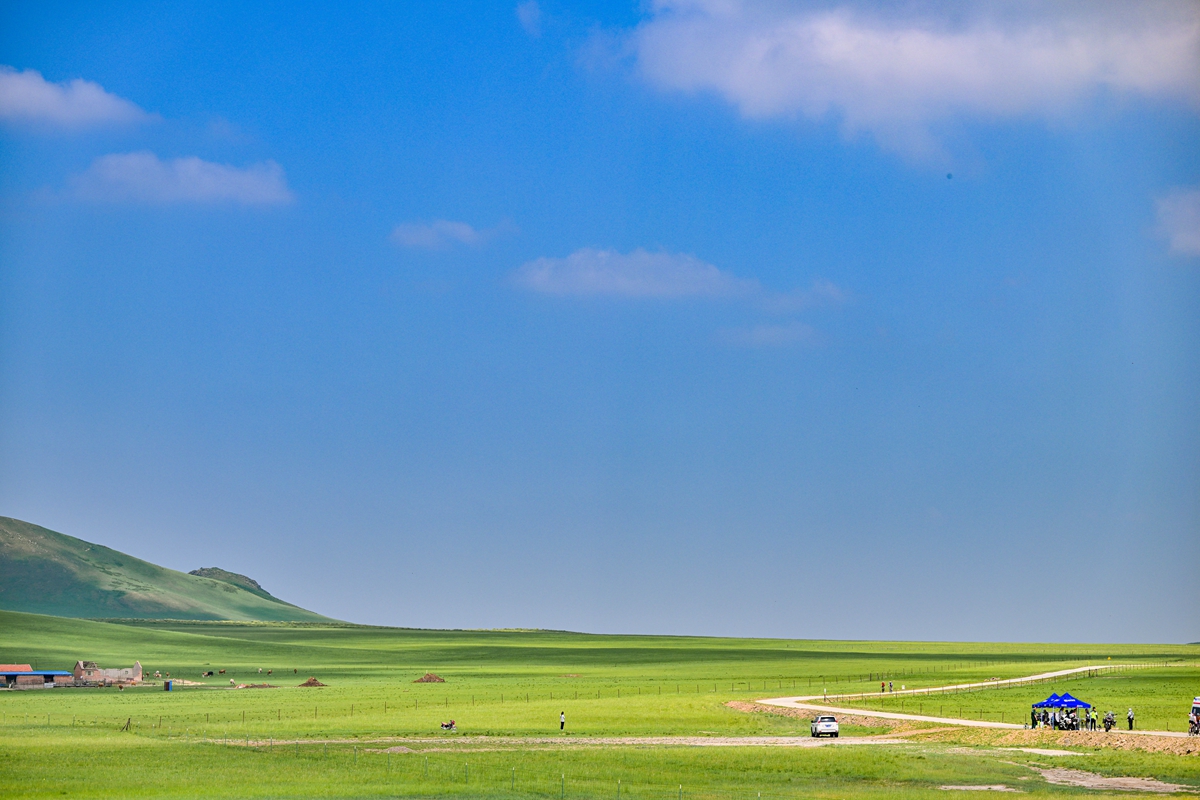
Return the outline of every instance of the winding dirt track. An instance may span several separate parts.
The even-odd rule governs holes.
[[[937,694],[1035,683],[1039,681],[1091,671],[1109,670],[1134,666],[1128,665],[1105,664],[1079,667],[1016,678],[896,691],[878,695],[874,693],[828,694],[761,699],[755,702],[764,705],[830,714],[849,713],[885,719],[934,723],[964,727],[999,729],[1024,729],[1024,724],[965,719],[881,711],[824,705],[829,701],[850,701],[883,695],[888,697]],[[1186,737],[1187,733],[1177,732],[1135,730],[1121,732],[1126,734],[1159,736]],[[819,705],[812,701],[823,701]]]

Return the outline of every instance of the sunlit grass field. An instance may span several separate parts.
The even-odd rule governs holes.
[[[207,684],[164,692],[160,684],[126,689],[66,689],[0,692],[0,791],[6,796],[345,796],[410,795],[614,797],[620,780],[624,797],[806,796],[945,795],[937,786],[948,783],[1013,783],[1045,792],[1075,791],[1044,785],[1031,771],[989,755],[964,755],[934,744],[864,745],[811,748],[638,746],[634,741],[584,747],[572,745],[593,737],[808,735],[807,720],[735,711],[726,702],[792,694],[872,691],[882,679],[911,688],[1027,675],[1091,663],[1158,665],[1027,687],[918,698],[874,697],[852,705],[976,718],[1022,721],[1034,699],[1064,690],[1120,712],[1134,704],[1141,727],[1179,726],[1200,687],[1197,646],[1110,646],[801,641],[605,636],[539,631],[431,631],[282,623],[104,623],[0,612],[0,660],[68,670],[80,657],[119,667],[140,659],[145,671]],[[1200,783],[1195,757],[1124,753],[1117,769],[1152,769],[1185,782]],[[446,683],[413,683],[426,672],[437,673]],[[271,683],[272,689],[232,689],[234,683]],[[323,688],[297,688],[310,675],[329,685]],[[846,728],[844,738],[873,734],[877,730]],[[438,724],[452,718],[459,732],[446,735]],[[567,733],[559,733],[559,712],[567,714]],[[381,752],[398,744],[414,752]],[[200,678],[209,669],[227,674]]]

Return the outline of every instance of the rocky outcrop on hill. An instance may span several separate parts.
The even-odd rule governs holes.
[[[218,580],[241,588],[263,597],[274,599],[257,581],[247,576],[215,567],[208,567],[189,571],[190,575]]]

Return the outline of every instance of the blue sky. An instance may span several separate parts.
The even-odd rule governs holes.
[[[1200,8],[1195,4],[746,3],[736,0],[505,4],[8,4],[0,17],[0,511],[182,570],[215,565],[252,575],[278,596],[341,619],[393,625],[854,638],[1195,641],[1200,637],[1200,414]]]

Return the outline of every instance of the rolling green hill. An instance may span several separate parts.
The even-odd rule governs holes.
[[[0,609],[67,617],[220,620],[324,621],[328,619],[273,597],[250,578],[213,567],[197,571],[204,574],[188,574],[160,567],[114,550],[12,518],[0,517]]]

